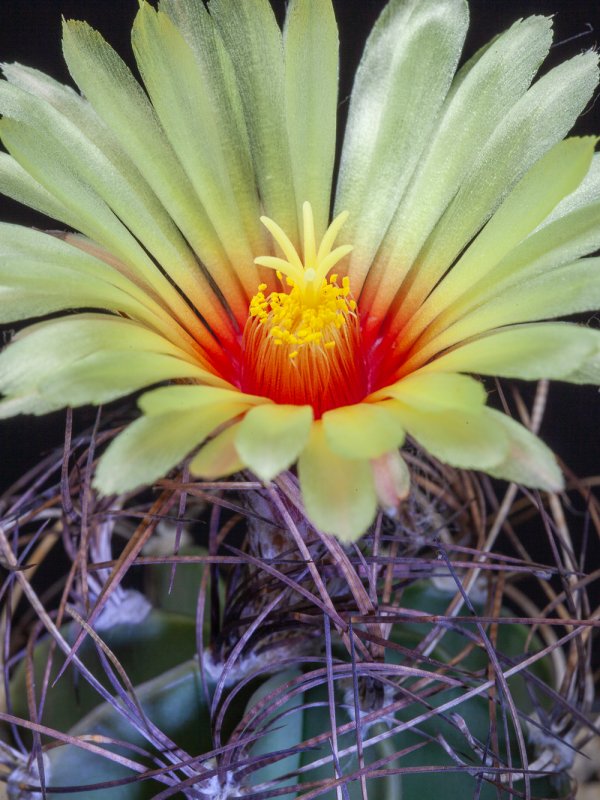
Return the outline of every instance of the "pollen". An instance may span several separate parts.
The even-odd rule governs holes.
[[[279,246],[285,257],[263,256],[255,260],[257,264],[274,270],[285,291],[265,293],[267,286],[263,282],[250,302],[249,315],[266,327],[266,331],[278,344],[287,346],[288,356],[292,359],[296,358],[301,348],[308,346],[330,349],[335,346],[336,334],[348,321],[348,317],[356,311],[356,304],[351,296],[349,279],[345,276],[340,283],[338,274],[327,276],[331,269],[353,249],[350,245],[343,245],[333,249],[334,242],[348,215],[345,211],[332,221],[317,250],[313,212],[309,202],[303,204],[304,245],[302,258],[283,230],[270,218],[262,216],[261,220]]]
[[[266,395],[279,402],[296,404],[311,403],[317,416],[329,408],[357,401],[364,396],[364,368],[361,352],[357,304],[352,296],[349,278],[330,271],[353,249],[350,245],[333,246],[348,215],[346,211],[334,219],[317,248],[312,207],[307,201],[303,206],[303,246],[301,255],[281,228],[269,217],[260,218],[284,256],[261,256],[254,261],[259,265],[274,270],[280,284],[280,290],[267,293],[267,284],[261,283],[250,302],[248,320],[244,333],[244,360],[243,381],[245,390]]]
[[[322,346],[328,350],[335,346],[336,332],[348,323],[348,318],[354,311],[357,305],[348,296],[350,291],[348,278],[344,278],[340,287],[333,276],[328,280],[324,279],[315,294],[314,304],[307,302],[306,293],[289,278],[290,292],[273,292],[266,297],[261,287],[251,301],[249,312],[251,317],[256,319],[259,324],[266,326],[266,333],[275,340],[276,344],[287,346],[289,358],[295,358],[300,348],[307,346]]]

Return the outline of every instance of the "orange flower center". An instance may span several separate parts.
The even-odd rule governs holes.
[[[316,419],[329,409],[359,402],[367,395],[367,381],[356,302],[351,295],[348,277],[339,282],[337,274],[327,277],[330,270],[353,249],[346,244],[332,249],[337,235],[348,215],[343,213],[332,222],[317,251],[312,210],[309,202],[303,205],[304,239],[304,262],[285,233],[270,218],[262,217],[263,222],[283,251],[285,258],[267,256],[256,259],[256,263],[275,270],[286,290],[265,295],[266,284],[261,284],[251,302],[243,339],[242,387],[245,392],[267,396],[278,403],[313,406]]]

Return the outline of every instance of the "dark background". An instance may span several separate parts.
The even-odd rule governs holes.
[[[60,48],[60,17],[84,19],[100,30],[128,63],[132,63],[129,41],[129,31],[138,6],[137,0],[4,0],[0,14],[0,61],[18,61],[45,71],[63,82],[69,82],[69,76],[62,60]],[[471,26],[464,53],[466,57],[518,18],[535,13],[555,15],[555,44],[543,70],[581,51],[597,47],[600,42],[600,2],[592,0],[471,0]],[[574,470],[583,476],[599,472],[600,435],[598,421],[600,414],[600,396],[597,389],[553,384],[551,389],[549,408],[542,431],[543,437]],[[65,416],[65,411],[41,418],[23,417],[0,422],[0,489],[12,481],[42,453],[61,442]],[[369,30],[385,4],[385,0],[334,0],[340,28],[341,48],[341,77],[340,100],[343,108],[349,96],[353,73]],[[48,224],[42,217],[0,197],[0,219],[43,227]],[[574,132],[580,134],[600,133],[600,103],[596,102],[581,118]],[[93,409],[79,409],[74,417],[80,428],[92,423],[94,417]],[[600,328],[600,316],[588,314],[583,321]],[[284,0],[273,0],[276,11],[282,18],[285,5]],[[530,397],[531,387],[523,387]]]

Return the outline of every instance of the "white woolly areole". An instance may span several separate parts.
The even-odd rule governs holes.
[[[95,630],[100,631],[111,630],[115,625],[126,624],[138,624],[144,621],[152,609],[150,602],[139,592],[135,590],[121,590],[113,594],[110,598],[94,624]]]
[[[10,800],[42,800],[42,792],[32,791],[22,787],[31,786],[40,786],[40,773],[38,765],[38,760],[34,759],[30,765],[24,764],[16,768],[10,775],[7,782],[7,795]],[[42,756],[45,780],[46,784],[50,781],[51,767],[49,758],[45,752]]]
[[[157,525],[152,535],[142,548],[142,554],[152,556],[168,556],[173,555],[177,540],[177,534],[179,530],[181,534],[179,544],[180,549],[193,544],[193,540],[189,532],[189,525],[180,526],[168,520],[161,520]]]
[[[573,746],[573,733],[564,734],[558,731],[554,733],[545,731],[536,725],[527,724],[529,742],[534,746],[537,757],[535,763],[545,770],[560,772],[571,769],[577,753]],[[533,764],[529,767],[533,769]]]
[[[232,772],[228,771],[224,777],[224,784],[217,774],[199,783],[194,787],[201,791],[203,795],[211,800],[230,800],[230,798],[238,798],[243,796],[242,792],[238,785],[235,783]],[[206,767],[212,769],[216,767],[216,762],[212,759],[204,763]]]
[[[369,722],[363,722],[363,718],[374,711],[380,708],[382,709],[391,704],[394,698],[394,688],[387,684],[383,684],[383,696],[381,705],[376,707],[364,708],[359,709],[362,733],[363,738],[367,736],[369,730],[375,725],[382,724],[386,724],[391,727],[397,722],[392,715],[388,718],[384,713],[376,720]],[[344,692],[343,701],[347,714],[353,722],[356,722],[355,695],[353,687],[349,686]]]
[[[469,598],[473,602],[483,604],[487,601],[489,594],[486,576],[479,576],[467,593]],[[443,576],[435,576],[431,578],[431,582],[436,589],[450,596],[454,596],[458,590],[457,584],[455,578],[451,575],[445,575]]]
[[[289,648],[282,646],[257,655],[251,652],[248,656],[243,655],[235,661],[233,665],[229,667],[225,681],[225,686],[228,687],[237,683],[251,673],[269,667],[269,672],[276,672],[282,659],[290,658],[291,652]],[[219,681],[224,671],[225,662],[216,662],[211,651],[206,650],[203,654],[202,665],[204,671],[209,678],[215,682]]]

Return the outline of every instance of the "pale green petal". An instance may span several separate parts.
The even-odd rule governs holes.
[[[2,152],[0,156],[0,193],[41,213],[53,219],[61,221],[75,228],[80,227],[75,223],[71,221],[77,218],[59,201],[49,192],[29,175],[12,156]]]
[[[354,246],[349,268],[353,289],[357,293],[430,137],[431,131],[451,83],[460,55],[468,24],[468,8],[464,0],[392,0],[386,7],[372,30],[354,81],[342,154],[335,213],[347,210],[351,213],[344,232]]]
[[[323,428],[328,444],[335,453],[348,459],[375,459],[394,448],[398,447],[404,442],[405,431],[395,412],[385,403],[361,403],[361,404],[343,407],[326,412],[323,416]]]
[[[0,134],[3,143],[9,151],[32,176],[64,205],[75,205],[83,222],[81,230],[103,244],[121,259],[141,273],[154,271],[154,267],[140,246],[96,192],[86,176],[78,176],[69,166],[70,149],[66,147],[64,141],[56,138],[50,133],[42,137],[38,129],[5,116],[0,123]],[[7,85],[0,83],[0,87]]]
[[[413,360],[420,364],[442,350],[470,337],[506,325],[554,318],[580,312],[596,310],[600,305],[600,258],[589,258],[556,269],[509,288],[482,305],[426,344]]]
[[[410,269],[402,288],[402,304],[398,310],[394,331],[413,313],[460,253],[496,209],[513,186],[541,155],[564,137],[590,99],[597,84],[597,54],[587,52],[560,65],[537,81],[506,115],[485,144],[478,142],[471,168]],[[391,290],[387,283],[389,274],[385,272],[385,297],[381,288],[381,297],[372,303],[374,314],[384,313],[389,304]],[[391,276],[395,272],[394,262],[390,261]],[[403,256],[396,251],[401,262]]]
[[[42,415],[57,410],[52,400],[39,395],[35,391],[29,394],[12,397],[2,397],[0,400],[0,420],[6,419],[23,414],[29,414]]]
[[[14,304],[4,302],[1,313],[6,321],[32,316],[43,316],[51,311],[82,307],[105,307],[124,312],[158,330],[167,338],[195,354],[197,346],[158,299],[137,283],[125,266],[93,242],[74,234],[49,234],[19,225],[0,223],[0,287],[10,288],[15,300]],[[17,308],[17,293],[21,296],[23,307]]]
[[[5,195],[73,228],[80,231],[87,231],[91,234],[97,235],[98,241],[106,238],[102,229],[96,226],[95,219],[91,221],[85,218],[85,209],[82,215],[79,209],[74,207],[68,208],[38,182],[11,156],[5,153],[0,153],[0,192]],[[140,286],[144,286],[144,291],[151,297],[154,291],[143,275],[135,268],[120,261],[113,254],[112,259],[117,265],[118,272],[134,281]]]
[[[596,153],[594,157],[589,171],[586,177],[576,190],[566,197],[561,202],[543,223],[542,227],[586,206],[600,202],[600,153]]]
[[[86,219],[85,208],[81,214],[80,209],[74,206],[68,207],[62,203],[39,183],[11,156],[5,153],[0,153],[0,193],[1,193],[76,230],[86,231],[91,235],[96,235],[98,241],[110,239],[94,220]],[[128,265],[120,261],[119,272],[137,281],[138,285],[143,285],[144,281],[135,266]],[[146,289],[148,295],[153,294],[149,283]],[[118,260],[113,254],[113,259]]]
[[[413,317],[403,334],[403,338],[407,339],[417,335],[437,316],[468,291],[481,279],[489,274],[491,281],[495,276],[495,268],[503,258],[530,234],[548,215],[561,199],[574,190],[581,182],[589,170],[596,141],[594,137],[568,139],[560,142],[538,160],[519,182],[466,251],[429,296]]]
[[[100,35],[84,23],[71,21],[64,24],[63,51],[70,72],[84,94],[106,125],[112,130],[120,145],[134,163],[201,260],[217,277],[222,270],[229,269],[226,257],[215,231],[175,155],[168,143],[147,97],[122,60]],[[183,262],[177,276],[177,284],[197,308],[210,311],[212,291],[206,291],[206,281],[199,267],[191,268]],[[217,322],[220,314],[216,304],[213,309]]]
[[[110,284],[110,276],[98,277],[71,269],[65,269],[53,263],[34,262],[22,257],[0,257],[0,323],[33,317],[43,316],[53,311],[68,309],[94,308],[120,311],[159,329],[177,331],[176,324],[164,319],[164,312],[158,315],[147,307],[152,303],[140,301],[136,296],[135,286],[131,294]]]
[[[463,295],[440,314],[427,331],[427,337],[435,335],[463,316],[510,287],[523,284],[532,278],[572,262],[581,257],[597,251],[600,247],[600,201],[577,209],[540,228],[507,255],[490,274],[475,282]],[[440,302],[444,299],[441,293]]]
[[[20,268],[20,275],[0,278],[0,324],[28,318],[45,316],[55,311],[88,307],[110,309],[119,308],[125,313],[131,313],[139,319],[144,320],[146,316],[138,303],[129,301],[123,293],[104,283],[87,277],[83,287],[75,272],[49,267],[52,271],[52,277],[35,277],[40,265],[33,265],[32,270],[14,261],[14,268]],[[62,281],[62,287],[58,286],[58,281]]]
[[[239,428],[240,423],[234,423],[205,444],[198,453],[191,461],[189,467],[191,474],[207,480],[213,480],[231,475],[244,469],[244,463],[240,458],[235,446],[235,441]]]
[[[293,242],[298,243],[297,210],[285,115],[285,80],[282,35],[268,0],[210,0],[209,12],[217,27],[233,63],[241,95],[260,194],[264,205],[264,212],[282,226]]]
[[[485,409],[490,424],[504,429],[509,445],[509,449],[505,460],[500,464],[486,470],[490,475],[533,488],[537,488],[552,492],[561,491],[564,487],[563,477],[554,455],[550,449],[537,437],[510,417],[493,409]]]
[[[116,287],[133,294],[141,301],[149,299],[145,293],[120,271],[98,258],[71,243],[77,240],[74,234],[49,233],[20,225],[0,222],[0,255],[4,270],[9,273],[4,263],[14,258],[27,263],[38,263],[50,271],[52,263],[61,268],[77,272],[83,277],[93,277],[97,279],[109,281]]]
[[[424,448],[439,460],[459,468],[483,470],[487,471],[503,461],[508,451],[507,437],[504,428],[499,425],[494,425],[484,413],[485,408],[481,407],[476,410],[449,409],[437,411],[428,411],[398,403],[398,415],[410,435]]]
[[[59,370],[39,385],[39,393],[46,398],[53,400],[56,408],[60,408],[66,405],[73,407],[90,403],[96,405],[108,402],[154,384],[168,380],[192,379],[202,381],[207,377],[207,372],[196,365],[173,356],[154,352],[134,352],[122,350],[112,350],[108,352],[96,352],[65,368]]]
[[[498,285],[508,281],[515,282],[555,268],[574,261],[583,256],[593,253],[600,248],[600,200],[590,204],[582,206],[546,225],[530,236],[518,247],[505,257],[488,281],[475,288],[478,293],[492,284]]]
[[[97,314],[79,314],[39,323],[28,327],[16,335],[9,346],[0,353],[0,384],[3,390],[18,391],[36,381],[41,374],[49,375],[68,364],[98,351],[117,349],[163,353],[188,358],[190,357],[159,334],[142,325],[120,317]]]
[[[302,221],[302,203],[309,200],[313,209],[317,239],[321,238],[328,226],[333,168],[335,155],[338,84],[338,54],[339,46],[337,26],[331,0],[292,0],[288,6],[284,31],[286,116],[298,216]]]
[[[99,461],[94,480],[94,485],[103,495],[126,492],[152,483],[162,477],[186,457],[192,450],[221,425],[243,413],[247,407],[244,403],[226,402],[218,402],[195,408],[150,416],[144,416],[131,423],[110,445]]]
[[[238,188],[233,182],[229,170],[230,153],[223,146],[220,115],[216,112],[213,93],[206,75],[202,73],[192,51],[183,36],[166,14],[157,12],[145,2],[141,5],[132,30],[132,43],[140,73],[168,139],[204,207],[227,254],[232,271],[224,270],[219,274],[219,288],[233,308],[247,310],[248,297],[253,295],[260,280],[258,272],[253,262],[254,254],[241,222],[236,197]],[[260,225],[257,215],[255,226]]]
[[[293,464],[304,447],[308,439],[313,419],[313,412],[310,406],[277,405],[268,403],[254,408],[249,411],[240,425],[235,441],[236,448],[245,465],[253,471],[261,480],[268,482]]]
[[[390,299],[396,292],[425,242],[473,168],[474,159],[496,128],[527,89],[549,50],[552,38],[550,18],[532,17],[515,24],[483,49],[460,70],[439,118],[434,135],[407,192],[396,213],[365,287],[365,299],[378,315],[386,312]]]
[[[0,106],[12,117],[43,131],[44,138],[51,134],[70,155],[65,161],[69,171],[76,169],[83,178],[113,210],[132,232],[143,242],[145,247],[175,280],[187,271],[199,273],[196,259],[167,212],[111,132],[102,122],[87,101],[72,90],[40,72],[17,64],[3,65],[3,72],[12,86],[0,83]],[[158,270],[149,267],[148,259],[144,259],[140,266],[140,277],[157,288],[163,298],[188,319],[188,325],[193,321],[181,300],[171,285]],[[105,232],[98,225],[93,232],[89,227],[90,223],[79,219],[81,211],[68,194],[63,199],[70,209],[66,211],[58,205],[57,214],[50,209],[45,212],[79,230],[86,231],[100,241]],[[206,305],[214,304],[214,298],[203,276],[199,274],[207,293]],[[50,192],[54,192],[54,185],[48,185]],[[20,199],[30,205],[25,197]]]
[[[354,541],[365,532],[375,517],[377,502],[371,466],[368,460],[348,460],[333,452],[329,447],[321,421],[312,425],[309,443],[301,454],[298,463],[298,471],[303,499],[308,517],[322,531],[336,536],[343,541]]]
[[[40,369],[50,374],[73,361],[103,350],[163,353],[195,365],[195,359],[179,347],[148,327],[122,317],[89,313],[68,316],[30,326],[17,334],[11,343],[0,355],[3,385],[19,385],[22,379],[26,384]],[[204,372],[204,377],[219,383],[225,383],[209,373]]]
[[[5,417],[22,402],[23,408],[12,413],[45,413],[49,410],[88,402],[99,403],[167,378],[188,377],[217,385],[229,385],[205,370],[186,352],[147,327],[126,319],[107,315],[80,314],[40,323],[21,331],[0,354],[0,389],[7,397],[0,407],[0,416]]]
[[[591,98],[598,82],[598,55],[590,52],[576,57],[560,65],[541,78],[511,110],[476,156],[471,172],[430,237],[408,277],[409,295],[407,303],[409,309],[419,304],[468,242],[488,219],[511,189],[529,168],[548,150],[566,135]]]
[[[108,193],[118,206],[124,193],[122,208],[133,208],[132,220],[141,213],[141,208],[136,201],[131,179],[123,181],[104,154],[96,148],[71,121],[43,101],[3,80],[0,84],[0,113],[5,117],[0,131],[5,145],[31,175],[66,207],[74,206],[90,220],[90,226],[97,217],[96,228],[100,232],[105,226],[105,239],[117,254],[140,270],[153,271],[153,266],[138,244],[112,214],[105,202]],[[146,225],[153,218],[148,215]]]
[[[396,383],[386,387],[371,395],[370,400],[386,398],[393,398],[418,410],[436,412],[451,409],[463,411],[476,410],[485,404],[486,398],[486,393],[482,384],[478,381],[465,375],[451,374],[452,370],[445,370],[448,374],[423,371],[409,375]]]
[[[172,308],[172,314],[193,332],[199,341],[205,341],[208,336],[206,329],[170,283],[163,277],[145,251],[94,189],[96,169],[101,173],[100,167],[90,167],[91,172],[85,174],[87,159],[82,158],[80,175],[71,165],[78,163],[75,154],[80,145],[71,145],[65,135],[63,139],[55,138],[50,131],[44,130],[43,136],[38,128],[4,117],[0,122],[0,134],[5,145],[29,173],[64,205],[77,206],[76,218],[72,221],[77,222],[81,230],[103,245],[126,265],[126,272],[137,277],[140,285],[149,287],[148,292],[153,297],[162,296]],[[104,186],[105,193],[111,194],[111,184]],[[0,87],[9,85],[0,82]]]
[[[600,348],[597,348],[583,363],[579,365],[568,374],[568,377],[562,379],[575,384],[591,384],[596,386],[600,386]]]
[[[553,379],[569,381],[594,358],[600,356],[600,331],[565,323],[542,323],[512,327],[495,331],[460,345],[436,359],[423,368],[422,372],[472,372],[477,374],[528,380]]]
[[[104,308],[125,313],[159,331],[168,339],[192,354],[197,353],[197,346],[163,306],[128,277],[126,268],[96,245],[72,234],[52,235],[22,226],[0,223],[0,291],[6,298],[0,309],[0,320],[10,321],[33,316],[43,316],[53,311],[86,307]]]
[[[205,76],[206,91],[211,93],[214,114],[219,118],[219,132],[223,149],[227,156],[227,166],[238,206],[240,219],[252,244],[255,254],[269,252],[269,247],[266,232],[259,219],[262,212],[257,189],[247,128],[240,93],[231,59],[213,22],[201,0],[160,0],[159,9],[167,13],[182,33],[193,53],[201,73]]]
[[[188,378],[200,381],[207,376],[205,371],[189,363],[167,355],[143,352],[133,353],[115,350],[88,355],[49,374],[39,373],[37,377],[32,377],[28,385],[21,390],[21,394],[10,394],[0,402],[0,418],[6,418],[23,413],[39,415],[63,408],[90,404],[97,405],[109,402],[156,383],[171,379]]]
[[[266,398],[244,394],[223,382],[214,386],[204,386],[182,385],[159,388],[146,393],[139,399],[138,404],[143,413],[148,417],[169,414],[185,413],[189,411],[195,411],[200,414],[205,407],[218,404],[228,405],[244,403],[247,408],[267,402]]]

